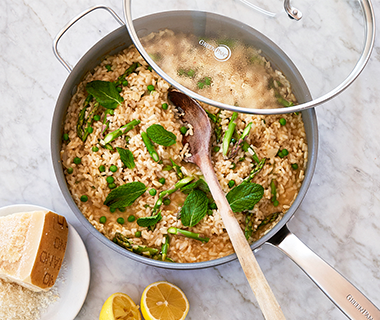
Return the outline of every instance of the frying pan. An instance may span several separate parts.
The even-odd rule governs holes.
[[[51,151],[54,170],[61,191],[68,204],[78,219],[94,237],[107,246],[124,256],[151,266],[180,270],[205,268],[219,265],[237,259],[235,254],[209,261],[193,263],[172,263],[150,259],[136,254],[120,247],[97,231],[79,210],[72,197],[67,186],[60,158],[60,154],[64,120],[69,103],[78,85],[87,73],[94,69],[106,56],[115,54],[131,45],[132,41],[123,22],[112,9],[102,6],[95,6],[82,13],[68,23],[56,37],[53,43],[53,50],[58,59],[70,73],[63,86],[58,98],[53,115],[51,131]],[[308,146],[308,162],[305,177],[296,199],[285,215],[271,230],[260,239],[251,245],[252,250],[258,249],[265,243],[272,245],[288,255],[350,319],[380,319],[380,311],[357,289],[340,274],[308,248],[303,242],[290,232],[286,224],[292,218],[304,197],[311,182],[317,160],[318,138],[318,132],[316,115],[314,109],[310,109],[302,111]],[[73,69],[58,53],[58,42],[67,30],[77,21],[89,13],[99,9],[106,10],[119,22],[121,26],[96,43],[77,63]],[[246,40],[257,48],[262,50],[263,54],[271,63],[274,68],[281,70],[290,82],[297,100],[301,103],[311,100],[311,96],[306,84],[295,66],[280,48],[263,35],[247,26],[244,31],[250,35]],[[201,21],[204,17],[204,13],[193,11],[178,11],[155,14],[136,19],[136,26],[142,25],[149,34],[149,28],[165,22],[179,18],[186,28],[187,21],[193,21],[195,16]],[[224,23],[228,23],[230,28],[241,29],[241,24],[234,20],[223,17]],[[216,24],[220,20],[219,16],[213,15]]]

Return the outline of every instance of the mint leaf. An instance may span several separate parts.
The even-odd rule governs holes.
[[[203,179],[200,179],[192,183],[188,184],[182,188],[181,187],[181,192],[188,194],[194,190],[194,189],[198,189],[204,192],[205,193],[209,193],[210,191],[208,185]]]
[[[226,197],[230,205],[233,212],[240,212],[248,210],[252,210],[255,204],[260,201],[264,193],[264,189],[261,185],[253,183],[242,183],[229,191]]]
[[[195,189],[188,195],[182,208],[180,214],[180,218],[183,225],[191,227],[194,226],[203,219],[203,217],[207,214],[208,208],[208,204],[209,200],[205,193],[200,190]]]
[[[157,214],[152,216],[139,218],[137,220],[137,224],[141,227],[153,227],[162,219],[161,212],[160,212]]]
[[[131,151],[127,149],[127,150],[122,148],[116,147],[117,151],[119,154],[120,158],[123,163],[127,168],[131,169],[135,168],[135,164],[133,155]]]
[[[86,88],[87,92],[93,96],[100,105],[107,109],[115,109],[125,100],[120,95],[116,88],[116,84],[106,81],[96,80],[91,82],[87,83]]]
[[[154,142],[160,145],[166,146],[170,146],[176,143],[176,137],[173,133],[168,131],[162,126],[158,124],[154,124],[149,127],[148,127],[146,131],[150,139]]]
[[[144,193],[147,189],[143,183],[139,182],[131,182],[118,187],[112,190],[105,199],[104,204],[110,207],[110,209],[114,209],[123,208],[132,205],[134,201]]]

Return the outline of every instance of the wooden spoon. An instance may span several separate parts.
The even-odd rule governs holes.
[[[191,156],[184,159],[185,161],[194,163],[200,168],[209,187],[212,195],[216,203],[228,234],[246,277],[255,295],[264,316],[268,320],[273,320],[286,319],[271,290],[259,265],[228,202],[216,176],[214,170],[211,160],[210,151],[211,126],[207,114],[203,109],[195,100],[176,90],[169,91],[169,97],[172,102],[180,110],[183,121],[193,125],[193,135],[184,136],[184,143],[188,143],[190,148]]]

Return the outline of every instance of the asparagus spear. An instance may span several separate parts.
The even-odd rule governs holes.
[[[121,84],[122,84],[123,81],[125,81],[125,78],[135,71],[139,66],[142,66],[137,62],[135,62],[120,76],[118,78],[115,82],[116,87],[117,86]]]
[[[248,152],[249,152],[253,159],[256,163],[260,163],[260,162],[259,158],[257,154],[253,148],[253,146],[248,144],[246,141],[243,141],[242,146],[243,151]]]
[[[152,211],[152,215],[154,215],[160,207],[162,205],[164,197],[168,196],[169,195],[182,188],[194,179],[194,177],[191,177],[189,176],[182,179],[175,184],[173,188],[165,190],[161,192],[160,191],[159,197],[154,206]]]
[[[265,218],[264,219],[260,224],[259,226],[258,224],[257,230],[266,225],[270,223],[275,221],[278,217],[280,214],[280,212],[277,212],[273,213]]]
[[[253,213],[252,211],[248,211],[246,215],[245,224],[245,229],[244,233],[247,240],[250,238],[253,232],[253,223],[252,221]]]
[[[108,130],[110,122],[109,118],[108,120],[108,115],[113,115],[114,113],[113,109],[106,109],[106,111],[104,112],[102,128],[101,136],[102,140],[104,137],[104,133]]]
[[[89,129],[91,126],[92,125],[95,114],[99,108],[99,103],[96,102],[93,108],[89,114],[87,120],[87,125],[85,129],[84,128],[84,132],[83,139],[81,140],[85,141],[90,133]]]
[[[256,174],[258,174],[261,170],[265,164],[266,160],[266,158],[263,158],[251,171],[249,176],[242,181],[245,182],[250,182]]]
[[[125,236],[120,233],[115,233],[115,235],[113,241],[120,246],[128,250],[138,254],[145,255],[152,257],[157,254],[159,250],[155,248],[150,248],[150,247],[133,244],[133,242]]]
[[[161,251],[162,257],[162,261],[165,261],[166,260],[169,247],[169,242],[170,240],[169,235],[164,235],[164,239],[165,239],[164,243],[162,245]]]
[[[238,139],[234,146],[231,150],[230,153],[229,158],[231,158],[235,157],[245,139],[248,135],[250,131],[253,124],[254,123],[250,122],[243,131],[241,135]]]
[[[88,108],[91,101],[92,101],[93,97],[92,95],[88,95],[84,102],[82,110],[79,113],[78,119],[77,122],[77,134],[79,138],[83,141],[84,133],[83,125],[85,121],[85,117],[87,108]]]
[[[209,239],[208,237],[200,237],[200,234],[191,232],[186,230],[181,229],[174,227],[169,227],[167,231],[168,233],[176,235],[182,235],[189,238],[201,241],[202,242],[206,243],[210,240]]]
[[[148,136],[146,132],[142,131],[141,134],[142,139],[149,153],[155,162],[157,162],[159,161],[159,157],[158,154],[155,149],[154,146]]]
[[[133,244],[135,245],[132,245],[132,251],[135,253],[147,256],[152,257],[158,253],[159,253],[159,251],[158,249],[145,246],[137,245]]]
[[[222,128],[220,124],[220,114],[221,110],[216,114],[214,114],[206,110],[205,110],[210,119],[214,124],[214,131],[216,139],[216,143],[219,143],[221,139],[222,133]]]
[[[232,137],[235,130],[236,125],[235,120],[236,120],[238,116],[238,112],[234,112],[229,123],[228,128],[223,138],[222,147],[222,151],[224,156],[227,156],[228,150],[231,140]]]
[[[103,140],[102,143],[105,145],[111,142],[115,139],[122,135],[131,130],[141,122],[141,121],[136,119],[134,120],[114,131],[107,134]]]
[[[171,164],[172,162],[172,167],[176,170],[177,176],[179,179],[183,179],[184,178],[183,174],[181,170],[181,167],[178,165],[170,158]]]
[[[276,188],[275,181],[276,180],[272,179],[270,184],[272,197],[271,200],[273,204],[275,207],[279,205],[279,203],[276,197],[277,197],[277,193]]]

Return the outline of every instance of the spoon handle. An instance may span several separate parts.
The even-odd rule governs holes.
[[[202,157],[201,161],[196,161],[202,172],[206,181],[208,184],[212,195],[217,205],[226,229],[238,258],[244,272],[253,292],[255,295],[265,319],[270,320],[285,320],[285,317],[266,279],[245,237],[241,228],[232,211],[213,169],[211,161],[209,157]]]

